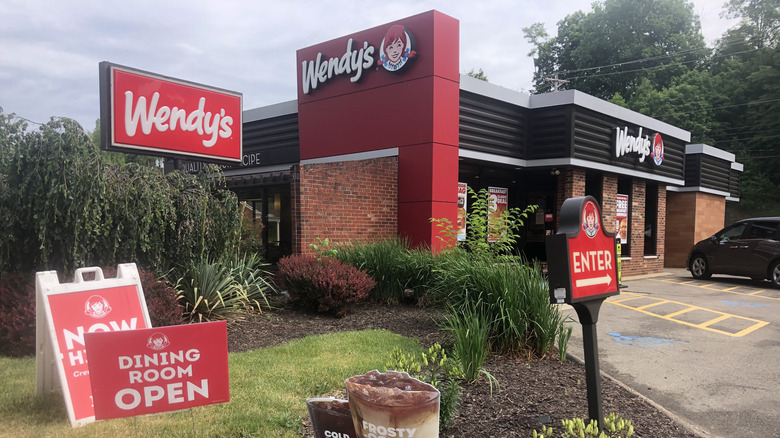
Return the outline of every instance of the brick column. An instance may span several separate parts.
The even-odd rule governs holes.
[[[559,228],[560,212],[562,204],[566,199],[571,198],[585,196],[585,182],[586,174],[584,169],[576,168],[565,168],[567,169],[562,169],[557,178],[557,218],[556,229]]]
[[[615,233],[616,217],[616,200],[618,181],[617,176],[609,174],[604,174],[602,180],[602,204],[601,206],[604,225],[605,230],[610,233]]]

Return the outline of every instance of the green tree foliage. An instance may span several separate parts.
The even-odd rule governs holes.
[[[658,0],[651,2],[640,2],[629,0],[606,0],[593,3],[593,11],[588,13],[578,11],[567,16],[559,22],[557,36],[550,38],[539,23],[523,29],[527,40],[534,45],[535,63],[534,83],[536,92],[549,92],[553,85],[545,78],[554,78],[568,81],[558,88],[573,88],[604,99],[610,99],[617,92],[629,101],[643,78],[649,80],[656,89],[669,86],[674,78],[684,74],[704,61],[708,52],[701,33],[698,18],[693,14],[693,4],[685,0]]]
[[[133,163],[123,165],[109,164],[89,137],[74,120],[53,119],[36,130],[28,129],[27,124],[0,111],[0,243],[0,273],[54,269],[67,274],[81,266],[109,266],[122,262],[135,262],[147,269],[164,272],[174,263],[185,265],[210,257],[217,257],[236,248],[240,239],[241,218],[235,194],[218,188],[219,179],[203,174],[190,176],[176,171],[164,176],[159,168],[143,166]]]
[[[481,67],[478,71],[474,69],[472,69],[466,74],[469,76],[483,81],[488,82],[488,78],[485,74],[482,68]]]

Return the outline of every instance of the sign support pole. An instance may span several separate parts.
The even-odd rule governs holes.
[[[604,429],[604,417],[602,400],[601,381],[598,352],[597,339],[597,325],[598,315],[601,305],[606,298],[591,300],[572,304],[578,315],[583,331],[583,342],[585,361],[587,393],[589,420],[596,420],[600,431]]]

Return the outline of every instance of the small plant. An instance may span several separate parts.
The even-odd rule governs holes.
[[[450,359],[440,344],[436,343],[427,350],[418,355],[405,353],[399,348],[394,349],[385,367],[385,371],[392,370],[405,372],[414,377],[435,387],[440,393],[440,433],[446,430],[450,422],[457,412],[457,408],[459,404],[460,382],[463,378],[463,373],[457,362]]]
[[[524,224],[524,220],[537,209],[538,205],[529,205],[524,210],[517,207],[501,211],[496,214],[496,206],[489,193],[485,188],[476,193],[472,188],[468,186],[468,192],[472,200],[466,218],[466,240],[458,244],[471,253],[483,255],[488,254],[495,257],[511,253],[515,245],[520,239],[520,230]],[[448,218],[433,218],[429,220],[440,229],[439,239],[447,243],[456,242],[458,231]]]
[[[347,313],[348,305],[364,299],[376,283],[369,275],[359,269],[332,258],[324,258],[320,260],[313,257],[298,254],[282,258],[278,263],[278,279],[282,288],[286,288],[293,303],[302,308],[319,312],[333,313],[339,316],[343,316]]]
[[[330,246],[330,242],[328,238],[323,239],[318,237],[316,244],[310,244],[310,249],[318,254],[317,258],[320,262],[323,257],[334,257],[338,255],[338,250]]]
[[[459,360],[466,381],[473,382],[477,380],[481,374],[487,376],[492,385],[495,380],[482,366],[489,353],[489,340],[492,323],[479,305],[468,303],[460,309],[450,306],[449,313],[441,327],[449,334],[453,341],[455,357]]]
[[[611,413],[604,420],[604,429],[600,432],[596,420],[591,420],[587,425],[581,418],[562,420],[562,424],[563,432],[557,437],[564,438],[629,438],[633,436],[634,431],[630,420],[624,420],[615,413]],[[534,430],[532,436],[535,438],[551,438],[555,437],[553,429],[543,426],[541,432]]]

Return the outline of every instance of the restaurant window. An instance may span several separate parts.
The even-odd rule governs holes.
[[[644,255],[649,256],[657,255],[657,229],[658,207],[658,185],[654,184],[648,183],[646,187],[645,212],[644,248]]]
[[[624,207],[625,213],[625,218],[620,225],[618,233],[624,236],[624,241],[621,246],[621,253],[623,257],[629,257],[631,253],[631,242],[632,218],[633,214],[632,207],[632,200],[630,195],[632,192],[632,180],[629,178],[618,178],[618,194],[624,194],[625,203]]]

